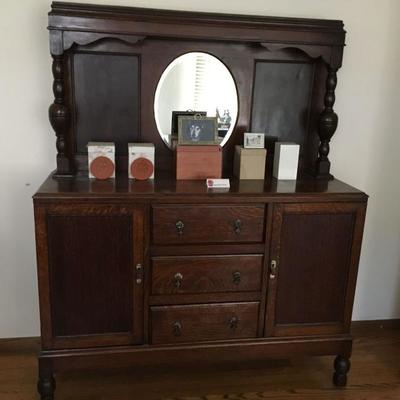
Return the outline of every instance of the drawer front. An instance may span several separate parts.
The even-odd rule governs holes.
[[[254,206],[200,206],[196,205],[184,206],[153,206],[153,243],[158,244],[203,243],[217,243],[232,242],[236,243],[245,242],[264,242],[264,229],[265,209],[264,205]]]
[[[157,257],[152,259],[152,267],[151,292],[156,295],[171,294],[185,294],[230,292],[261,291],[263,259],[263,255],[233,255],[231,256],[204,256],[182,257]]]
[[[203,341],[224,340],[246,338],[253,338],[257,336],[257,332],[259,305],[259,302],[248,302],[244,303],[232,303],[174,306],[151,307],[151,317],[152,329],[151,340],[153,344],[169,344],[187,342]]]

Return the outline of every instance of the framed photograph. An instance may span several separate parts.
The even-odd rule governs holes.
[[[245,134],[244,132],[244,148],[264,148],[265,144],[264,146],[265,137],[264,133],[250,133],[246,132]]]
[[[194,116],[180,116],[178,119],[178,145],[215,145],[219,143],[218,138],[218,122],[216,117],[205,117],[197,114]]]
[[[171,130],[171,134],[174,135],[178,136],[178,118],[181,116],[190,116],[194,117],[195,115],[199,115],[204,117],[208,114],[207,113],[206,111],[198,111],[189,110],[185,111],[172,111]]]

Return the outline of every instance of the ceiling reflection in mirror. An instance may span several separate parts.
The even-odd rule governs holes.
[[[164,142],[170,147],[177,138],[177,119],[178,115],[198,114],[209,117],[217,117],[218,125],[218,141],[222,147],[228,140],[236,123],[238,111],[238,100],[236,87],[232,75],[225,65],[217,58],[206,53],[196,52],[191,52],[176,58],[166,69],[161,77],[156,90],[154,105],[155,118],[158,130]]]

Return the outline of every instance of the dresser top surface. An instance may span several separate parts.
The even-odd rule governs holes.
[[[339,198],[348,199],[366,200],[367,196],[361,191],[347,184],[335,179],[330,181],[323,181],[310,178],[300,179],[296,181],[279,181],[275,179],[259,180],[244,180],[230,179],[230,189],[207,189],[205,180],[176,180],[170,176],[156,176],[155,180],[141,181],[130,180],[125,176],[117,176],[116,179],[102,181],[80,176],[69,178],[53,178],[51,174],[44,182],[34,196],[35,199],[84,198],[98,199],[121,198],[132,198],[165,199],[172,196],[176,198],[181,197],[185,198],[190,197],[225,199],[230,198],[241,198],[245,199],[252,198],[260,199],[277,198],[296,198],[308,197],[317,198],[322,197],[335,199]]]

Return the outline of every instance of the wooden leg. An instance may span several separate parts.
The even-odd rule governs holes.
[[[48,375],[50,376],[39,376],[39,379],[37,384],[37,388],[42,400],[54,400],[54,393],[56,386],[55,380],[52,374]]]
[[[335,371],[333,377],[333,382],[335,386],[342,387],[346,386],[347,380],[347,374],[350,369],[351,364],[349,358],[338,355],[335,360],[334,363],[334,367]]]

